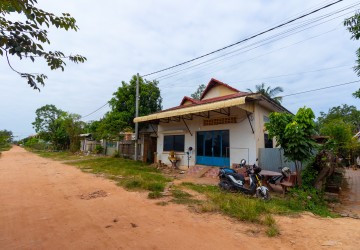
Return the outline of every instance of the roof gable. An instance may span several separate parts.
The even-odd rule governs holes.
[[[240,91],[220,81],[213,78],[212,78],[207,85],[200,98],[201,102],[203,100],[215,98],[223,96],[231,95],[233,94],[240,93]]]
[[[198,100],[196,100],[187,96],[184,96],[184,97],[181,102],[180,105],[180,106],[184,106],[193,104],[197,104],[201,102]]]

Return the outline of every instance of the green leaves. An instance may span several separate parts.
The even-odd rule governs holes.
[[[358,40],[360,39],[360,14],[358,13],[355,14],[355,15],[351,17],[344,20],[344,26],[346,26],[348,31],[352,34],[351,39]],[[356,75],[360,76],[360,48],[359,48],[356,53],[357,54],[357,58],[356,63],[358,64],[354,67],[354,71],[358,74]]]
[[[66,30],[79,30],[75,20],[69,13],[62,13],[61,17],[37,8],[34,5],[38,2],[35,0],[2,0],[0,3],[0,56],[6,55],[10,68],[22,77],[26,78],[28,83],[32,88],[40,90],[38,84],[44,85],[44,81],[47,77],[41,74],[32,74],[20,72],[14,69],[11,65],[8,56],[16,56],[21,59],[28,58],[34,63],[36,58],[44,58],[50,69],[55,70],[60,68],[63,72],[66,65],[63,59],[67,59],[72,62],[79,63],[84,63],[87,59],[80,55],[70,56],[66,56],[60,51],[46,51],[41,44],[50,44],[47,30],[43,28],[44,24],[48,28],[51,26]],[[6,16],[15,12],[26,17],[26,22],[16,21],[14,22],[7,19]]]
[[[305,161],[310,158],[312,154],[312,150],[317,146],[311,137],[314,134],[315,124],[314,120],[315,116],[312,110],[309,108],[303,107],[305,108],[300,108],[295,116],[291,115],[287,113],[279,113],[275,112],[270,114],[269,119],[269,123],[265,124],[266,128],[269,132],[269,137],[275,137],[277,142],[277,146],[281,146],[284,151],[284,155],[289,159],[293,161]]]

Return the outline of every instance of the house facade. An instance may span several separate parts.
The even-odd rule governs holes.
[[[219,166],[230,166],[235,163],[239,163],[241,159],[246,159],[248,163],[254,163],[258,156],[260,148],[273,147],[273,141],[269,139],[263,125],[268,121],[268,117],[271,112],[290,112],[282,106],[264,95],[244,92],[238,90],[226,84],[215,79],[211,79],[199,100],[195,100],[189,97],[184,97],[179,106],[146,116],[134,118],[134,122],[145,122],[156,128],[157,139],[156,148],[156,159],[170,165],[174,160],[168,156],[170,153],[175,152],[176,166],[191,166],[196,165]]]

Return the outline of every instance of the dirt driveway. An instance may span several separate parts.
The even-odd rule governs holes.
[[[297,218],[281,217],[276,218],[282,234],[275,238],[269,238],[254,225],[235,221],[213,214],[197,214],[189,211],[182,205],[157,206],[153,200],[146,199],[146,193],[128,192],[117,186],[111,181],[82,172],[74,167],[39,157],[15,146],[12,150],[3,153],[0,159],[0,249],[7,249],[197,249],[326,249],[359,249],[360,237],[360,220],[348,218],[334,219],[319,218],[311,215],[302,215]]]

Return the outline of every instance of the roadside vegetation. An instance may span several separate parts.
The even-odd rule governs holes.
[[[0,130],[0,153],[1,155],[1,151],[6,151],[10,149],[11,147],[12,140],[13,136],[12,132],[7,130]]]

